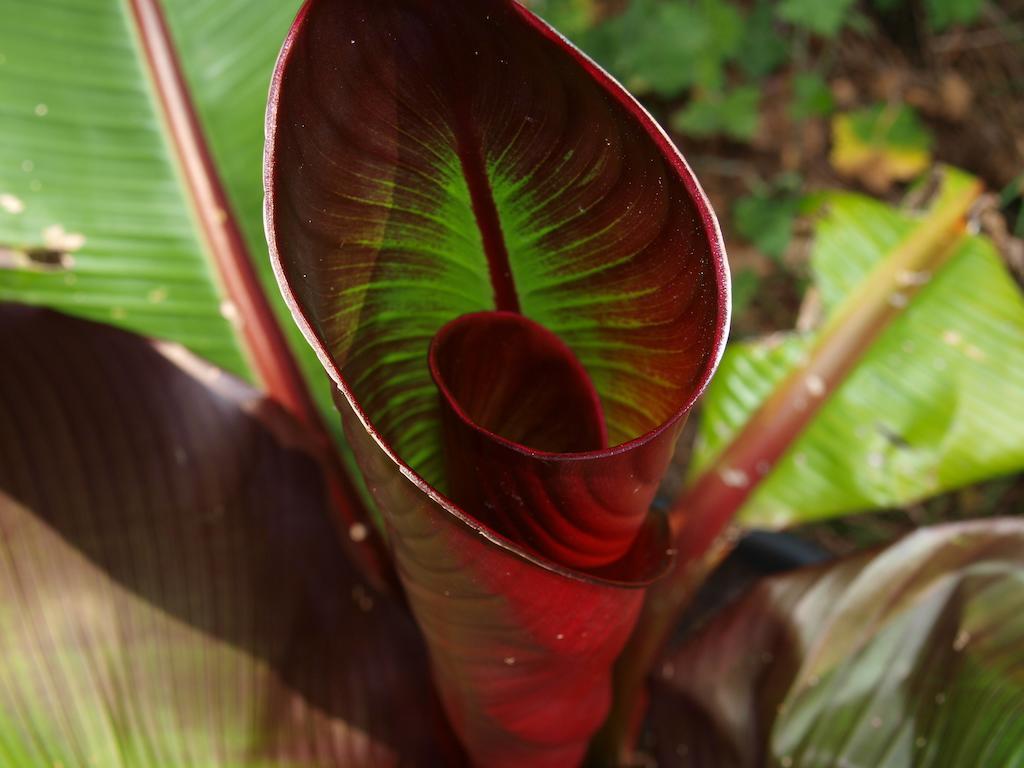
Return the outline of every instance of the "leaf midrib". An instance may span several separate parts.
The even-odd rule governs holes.
[[[239,320],[233,324],[250,367],[267,395],[278,402],[308,429],[320,456],[336,514],[346,527],[360,525],[371,534],[358,545],[342,540],[366,577],[377,587],[388,589],[390,578],[382,543],[369,522],[369,515],[342,464],[339,455],[260,282],[251,255],[200,124],[160,0],[125,0],[147,74],[156,93],[155,105],[166,130],[166,139],[180,174],[188,206],[214,268],[214,276],[227,300],[222,307]]]
[[[242,320],[241,327],[236,329],[253,370],[266,391],[310,427],[319,424],[319,416],[256,274],[252,260],[199,124],[159,0],[128,0],[132,18],[148,73],[156,93],[160,116],[165,125],[169,143],[187,193],[188,203],[212,262],[223,292]]]
[[[455,119],[453,129],[456,144],[455,148],[467,186],[488,264],[489,274],[494,293],[495,308],[500,311],[521,312],[506,242],[502,230],[500,218],[487,172],[480,140],[474,128],[468,105],[460,104],[455,107]]]

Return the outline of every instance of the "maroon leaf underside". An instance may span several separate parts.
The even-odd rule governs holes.
[[[415,615],[430,649],[435,677],[451,722],[478,765],[570,766],[578,763],[588,740],[610,703],[609,668],[627,638],[642,602],[643,591],[585,579],[509,550],[495,534],[447,511],[430,489],[421,489],[397,476],[394,463],[381,451],[346,402],[338,403],[349,411],[344,420],[347,435],[361,459],[361,467],[378,503],[387,513],[396,563]]]
[[[37,749],[84,766],[108,749],[130,760],[132,745],[149,744],[171,764],[187,764],[201,754],[218,765],[361,766],[460,764],[462,760],[433,690],[422,640],[405,610],[374,592],[345,560],[330,515],[320,466],[306,453],[310,438],[277,405],[181,349],[45,310],[0,304],[0,585],[0,612],[6,623],[0,638],[0,710],[28,744],[40,734],[52,735]],[[92,726],[99,719],[118,743],[97,743]],[[218,745],[212,754],[193,751],[210,742]],[[20,674],[25,658],[33,659],[29,674]]]
[[[388,524],[397,567],[424,635],[447,712],[476,764],[487,765],[575,765],[608,709],[610,668],[631,630],[646,586],[670,560],[665,521],[648,510],[688,411],[710,376],[723,347],[728,310],[724,257],[713,215],[683,160],[642,109],[611,80],[523,8],[505,0],[427,3],[416,0],[312,0],[301,13],[278,62],[268,114],[267,221],[272,257],[286,300],[338,389],[337,405],[367,482]],[[480,245],[450,258],[436,247],[464,247],[468,219]],[[451,191],[464,182],[465,198]]]

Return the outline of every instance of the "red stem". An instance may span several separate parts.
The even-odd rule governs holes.
[[[368,579],[379,587],[391,582],[384,546],[345,470],[265,294],[202,131],[159,0],[129,0],[135,25],[169,136],[195,216],[233,315],[241,320],[237,328],[248,360],[267,394],[291,412],[313,435],[343,532],[343,541]]]

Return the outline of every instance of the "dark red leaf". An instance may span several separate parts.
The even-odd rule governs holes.
[[[446,708],[476,763],[487,765],[573,765],[608,709],[610,666],[630,632],[645,586],[669,560],[665,522],[647,510],[689,408],[706,384],[722,352],[728,313],[727,276],[718,226],[703,194],[678,152],[635,101],[556,33],[511,0],[311,0],[297,20],[277,66],[268,114],[267,224],[275,270],[298,322],[337,386],[346,431],[389,527],[397,565],[426,638]]]
[[[451,505],[428,486],[411,483],[376,443],[346,402],[338,403],[347,410],[345,430],[357,453],[369,487],[387,515],[396,561],[414,612],[430,648],[435,673],[448,714],[478,765],[564,766],[576,764],[610,703],[609,668],[628,636],[644,595],[638,584],[619,584],[588,578],[526,553]]]
[[[519,314],[493,312],[461,316],[441,329],[431,348],[430,367],[441,394],[450,497],[477,520],[536,553],[566,567],[618,578],[637,578],[644,569],[657,568],[667,545],[661,525],[647,513],[662,473],[672,453],[678,429],[669,429],[637,446],[609,453],[600,401],[586,373],[570,350],[554,334]],[[638,561],[654,553],[658,554],[638,571]],[[637,534],[647,524],[645,535]]]
[[[276,404],[176,346],[150,342],[119,330],[47,311],[0,304],[0,628],[0,755],[5,766],[276,766],[459,765],[460,759],[430,682],[422,641],[404,609],[374,592],[345,560],[329,513],[321,470],[306,451],[307,435]]]

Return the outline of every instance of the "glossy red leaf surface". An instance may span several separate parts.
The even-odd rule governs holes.
[[[306,449],[311,439],[282,410],[258,393],[174,345],[150,342],[122,331],[44,310],[0,304],[0,658],[0,761],[6,766],[96,765],[320,768],[324,766],[459,765],[462,759],[431,684],[424,644],[406,610],[374,592],[344,558],[330,511],[321,469]]]
[[[647,510],[688,412],[721,356],[728,319],[727,269],[715,217],[683,159],[645,112],[613,81],[522,7],[507,0],[420,2],[416,0],[312,0],[299,16],[277,66],[268,113],[267,227],[275,269],[294,314],[336,385],[347,433],[389,527],[397,565],[428,644],[446,708],[475,762],[486,765],[574,765],[608,708],[609,668],[633,626],[643,587],[670,559],[663,520]]]

